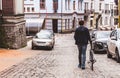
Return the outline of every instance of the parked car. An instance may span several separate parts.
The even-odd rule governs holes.
[[[92,46],[94,53],[99,52],[97,51],[102,51],[100,52],[105,51],[107,50],[107,41],[109,37],[111,31],[95,31],[92,35],[91,39],[92,41]]]
[[[42,29],[39,31],[42,33],[50,34],[54,36],[55,36],[54,32],[52,30]]]
[[[90,31],[90,38],[92,39],[93,36],[95,36],[95,32],[98,30],[94,29]]]
[[[50,49],[53,49],[54,48],[55,40],[55,36],[53,32],[48,30],[40,30],[42,31],[38,32],[32,40],[32,49],[35,49],[37,47],[46,47]]]
[[[107,43],[108,47],[107,52],[107,56],[108,58],[112,58],[112,56],[115,56],[116,60],[116,61],[120,63],[120,29],[116,29],[112,31],[109,38]]]

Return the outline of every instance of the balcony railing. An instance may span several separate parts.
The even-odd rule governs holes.
[[[90,13],[93,14],[94,13],[94,9],[90,10]]]
[[[85,14],[89,15],[91,12],[90,10],[86,9],[84,11]]]
[[[105,10],[105,14],[110,14],[110,10]]]

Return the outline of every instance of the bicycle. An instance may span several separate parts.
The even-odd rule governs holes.
[[[93,64],[97,61],[95,60],[93,50],[91,48],[89,55],[89,59],[88,63],[90,63],[90,67],[93,72],[94,69]]]

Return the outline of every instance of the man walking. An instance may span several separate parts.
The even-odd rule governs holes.
[[[83,68],[81,69],[85,69],[86,53],[86,51],[88,42],[89,40],[91,45],[91,41],[89,32],[88,27],[87,29],[84,25],[84,21],[80,20],[82,21],[79,21],[79,25],[80,25],[75,31],[74,37],[75,41],[76,46],[77,45],[79,52],[79,57],[78,55],[79,63],[78,67]]]

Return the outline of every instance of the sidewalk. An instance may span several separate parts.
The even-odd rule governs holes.
[[[18,63],[26,58],[30,57],[31,56],[26,54],[28,53],[21,52],[16,50],[14,50],[0,49],[0,71],[1,71],[7,68],[12,66],[13,65]]]
[[[33,52],[30,47],[31,47],[31,41],[29,41],[28,40],[27,45],[26,47],[15,50],[9,49],[4,49],[0,48],[0,72],[6,69],[7,68],[8,68],[14,65],[18,64],[24,60],[33,56],[38,55],[36,54],[41,52],[39,51]]]
[[[20,49],[14,50],[8,49],[4,49],[0,48],[0,71],[2,71],[6,69],[7,68],[11,67],[13,65],[17,64],[25,59],[33,56],[34,54],[30,52],[30,53],[25,51],[25,48],[29,47],[27,46],[25,47]],[[31,40],[32,36],[26,36],[28,43],[26,44],[30,43],[29,40]],[[23,50],[22,51],[22,49],[23,49]]]

